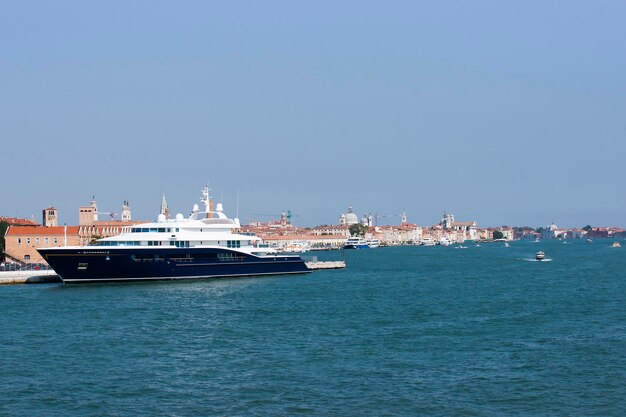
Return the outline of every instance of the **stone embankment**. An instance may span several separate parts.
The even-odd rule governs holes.
[[[340,269],[346,267],[346,261],[312,261],[310,262],[306,262],[306,266],[310,269],[314,270],[323,269]]]
[[[62,282],[59,276],[52,270],[41,270],[39,271],[33,270],[27,271],[0,271],[0,285],[19,284],[46,283],[60,283]]]

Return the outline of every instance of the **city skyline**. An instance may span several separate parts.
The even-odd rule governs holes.
[[[298,227],[311,227],[342,224],[340,218],[352,210],[357,217],[359,223],[363,222],[365,217],[369,217],[372,226],[400,225],[405,215],[408,222],[423,227],[428,227],[439,224],[448,215],[456,216],[454,212],[447,210],[442,211],[439,216],[429,222],[420,223],[412,220],[409,211],[405,208],[398,213],[384,213],[373,211],[357,212],[350,203],[345,209],[336,214],[333,220],[323,223],[312,224],[300,215],[289,209],[284,209],[276,213],[252,213],[245,217],[238,217],[243,225],[256,222],[265,223],[280,220],[285,215],[292,217],[288,221]],[[37,215],[23,216],[17,215],[11,216],[0,213],[0,217],[8,217],[31,220],[43,225],[42,211],[52,208],[57,209],[58,225],[79,225],[79,211],[95,201],[97,206],[98,221],[105,222],[109,221],[116,222],[124,221],[121,214],[125,210],[131,210],[125,214],[128,216],[132,213],[133,222],[141,221],[150,222],[156,221],[162,206],[155,210],[151,217],[137,217],[130,201],[124,199],[117,209],[112,211],[102,207],[94,195],[91,199],[73,210],[75,219],[72,221],[72,213],[65,214],[59,210],[57,205],[48,205],[41,209]],[[483,223],[479,220],[467,218],[461,214],[458,220],[467,221],[476,221],[480,228],[521,227],[541,228],[556,224],[567,229],[579,229],[586,226],[599,227],[624,227],[620,224],[591,224],[569,225],[553,220],[543,224],[521,224],[511,223],[493,224]],[[181,213],[185,218],[190,215],[194,204],[199,204],[199,200],[189,205],[188,210],[174,210],[168,202],[167,206],[172,218]],[[229,217],[236,218],[235,212],[225,207],[225,212]],[[211,195],[212,204],[223,203],[223,201]],[[165,195],[163,194],[159,201],[160,205]]]
[[[209,4],[194,1],[183,5],[154,2],[87,4],[62,2],[7,3],[0,35],[3,89],[0,101],[0,124],[4,172],[12,187],[0,201],[0,215],[30,218],[51,204],[59,209],[62,223],[75,224],[78,209],[95,195],[103,211],[119,212],[123,200],[130,200],[134,218],[153,220],[164,192],[173,211],[188,214],[206,181],[233,218],[239,201],[239,217],[245,222],[255,213],[277,213],[290,209],[304,225],[333,224],[350,204],[360,216],[367,213],[400,214],[404,207],[411,223],[431,225],[446,211],[484,226],[544,226],[553,222],[566,227],[625,225],[626,198],[621,181],[626,177],[626,118],[626,56],[618,52],[626,35],[626,4],[607,2],[589,2],[502,4],[484,1],[454,4],[394,3],[393,7],[371,2],[296,4],[284,2]]]

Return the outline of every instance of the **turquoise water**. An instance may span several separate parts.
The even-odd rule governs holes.
[[[626,415],[626,245],[619,249],[610,248],[611,241],[596,240],[593,244],[550,242],[514,242],[509,249],[497,243],[458,249],[451,247],[402,247],[344,252],[349,268],[301,276],[85,286],[37,285],[0,287],[0,415],[260,415],[460,415]],[[541,248],[552,262],[530,261]],[[336,252],[319,254],[319,258],[341,256]]]

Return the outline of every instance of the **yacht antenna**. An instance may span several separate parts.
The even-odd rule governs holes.
[[[236,218],[239,218],[239,213],[238,215],[239,209],[239,198],[240,192],[238,189],[237,193],[237,197],[236,212]]]
[[[201,201],[205,206],[205,213],[209,213],[210,211],[210,189],[207,182],[207,185],[203,188]]]

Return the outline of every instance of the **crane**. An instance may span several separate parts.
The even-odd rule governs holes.
[[[295,218],[299,217],[299,214],[294,214],[290,211],[292,210],[287,210],[279,214],[256,213],[251,213],[251,217],[255,218],[281,219],[279,220],[284,221],[288,224],[291,224],[291,219],[295,217]]]
[[[117,213],[111,212],[98,212],[100,211],[96,212],[93,214],[100,215],[108,215],[110,220],[114,220],[115,216],[117,216]]]
[[[297,214],[292,214],[291,210],[287,210],[286,212],[286,216],[285,217],[287,221],[287,223],[291,224],[291,218],[294,217],[301,217]]]
[[[378,225],[378,223],[379,219],[397,217],[402,217],[402,215],[394,214],[383,214],[375,213],[374,216],[374,225]]]

